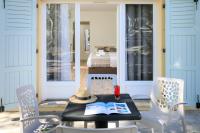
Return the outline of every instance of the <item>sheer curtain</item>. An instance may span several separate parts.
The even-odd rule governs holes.
[[[152,80],[153,78],[153,25],[153,12],[152,5],[127,5],[126,8],[126,80]]]

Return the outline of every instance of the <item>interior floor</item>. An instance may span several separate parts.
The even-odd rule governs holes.
[[[80,66],[81,64],[80,69],[81,72],[80,77],[80,86],[83,87],[87,87],[87,78],[88,72],[87,61],[81,61]]]
[[[117,33],[116,35],[117,27],[117,5],[113,4],[81,4],[80,9],[80,61],[80,86],[83,87],[87,87],[87,77],[89,72],[89,68],[92,67],[98,67],[96,63],[90,63],[94,61],[94,60],[97,61],[96,57],[95,59],[95,54],[99,57],[97,53],[103,50],[104,52],[108,53],[113,52],[117,52],[115,51],[111,51],[111,49],[115,49],[116,51],[117,45]],[[99,64],[101,65],[97,64],[102,67],[106,61],[99,61],[99,58],[97,62],[102,62]]]

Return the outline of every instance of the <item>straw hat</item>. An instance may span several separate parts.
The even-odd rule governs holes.
[[[70,101],[74,103],[83,104],[94,102],[97,100],[97,97],[93,95],[94,96],[91,96],[87,88],[80,88],[76,93],[76,94],[69,98]]]

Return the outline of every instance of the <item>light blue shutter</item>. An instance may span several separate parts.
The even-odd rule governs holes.
[[[197,44],[197,48],[198,52],[197,55],[198,65],[198,69],[196,70],[198,70],[197,85],[196,90],[196,94],[200,96],[200,2],[198,2],[196,14],[196,23],[195,28],[197,31],[197,35],[196,33],[197,37],[196,35],[197,41],[196,39]]]
[[[167,77],[172,77],[184,79],[185,83],[184,98],[187,103],[188,101],[188,105],[194,105],[196,101],[196,90],[198,86],[198,81],[199,83],[198,79],[199,60],[200,56],[199,55],[199,47],[196,40],[197,40],[195,24],[195,18],[196,8],[195,4],[193,0],[166,0],[166,73]]]
[[[0,0],[0,85],[4,84],[3,83],[3,67],[4,57],[3,54],[4,56],[3,51],[3,34],[4,20],[4,6],[2,5],[4,5],[2,0]],[[3,88],[0,86],[1,87],[0,92],[0,98],[4,97],[3,96]]]
[[[0,76],[1,81],[0,90],[2,94],[1,96],[6,107],[8,109],[14,106],[17,102],[16,95],[16,88],[20,86],[31,84],[35,86],[36,65],[35,61],[36,55],[35,56],[36,44],[36,0],[6,0],[4,12],[3,36],[2,41],[0,45],[1,49],[0,53],[1,57],[0,69],[1,77]]]

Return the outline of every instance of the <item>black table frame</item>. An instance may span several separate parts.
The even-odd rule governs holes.
[[[112,114],[108,115],[104,114],[90,115],[84,115],[86,104],[77,104],[70,102],[69,103],[62,114],[61,119],[66,122],[81,121],[94,121],[96,126],[96,128],[107,128],[108,125],[108,121],[112,121],[127,120],[139,120],[141,119],[141,115],[134,103],[129,94],[121,94],[120,96],[120,100],[116,100],[114,96],[115,95],[97,95],[98,98],[96,102],[118,102],[127,103],[128,106],[131,112],[131,114]]]

